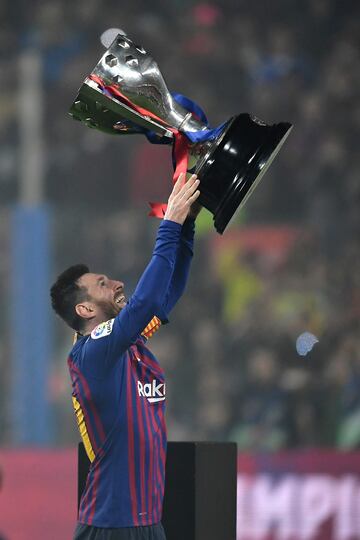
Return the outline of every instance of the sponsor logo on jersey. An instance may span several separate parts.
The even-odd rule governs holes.
[[[155,379],[150,383],[146,383],[144,384],[140,381],[138,381],[138,395],[142,397],[146,397],[150,403],[154,403],[164,401],[166,396],[165,395],[166,387],[165,383],[161,383]]]
[[[111,334],[113,327],[114,319],[112,319],[102,323],[95,327],[91,333],[91,338],[94,339],[98,339],[106,336],[110,334]]]

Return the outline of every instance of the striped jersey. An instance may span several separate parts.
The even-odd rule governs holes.
[[[99,527],[129,527],[155,524],[161,520],[165,478],[166,446],[167,442],[165,416],[166,387],[163,369],[147,346],[147,341],[166,319],[170,311],[183,292],[187,280],[192,254],[194,227],[192,220],[182,225],[164,219],[160,226],[151,260],[127,304],[115,318],[100,324],[89,335],[79,338],[70,353],[68,363],[72,385],[72,400],[79,430],[91,463],[84,492],[81,499],[78,522]]]

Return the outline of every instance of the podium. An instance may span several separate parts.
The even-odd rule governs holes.
[[[166,474],[165,490],[162,521],[166,534],[167,540],[236,540],[236,497],[237,465],[237,448],[235,443],[191,442],[169,442],[167,449]],[[89,463],[83,444],[80,442],[78,454],[78,508],[83,490],[85,486]]]

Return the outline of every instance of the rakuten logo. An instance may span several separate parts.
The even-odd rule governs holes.
[[[155,378],[152,383],[148,383],[142,384],[141,381],[138,381],[138,392],[139,396],[147,398],[150,403],[153,403],[165,400],[165,383],[158,383]]]

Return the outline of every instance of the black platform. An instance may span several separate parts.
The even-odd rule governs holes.
[[[185,442],[169,442],[167,453],[165,493],[162,522],[164,526],[168,540],[236,540],[236,491],[237,469],[237,449],[235,443]],[[82,443],[80,443],[78,457],[78,505],[85,485],[89,462]]]

